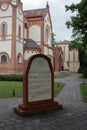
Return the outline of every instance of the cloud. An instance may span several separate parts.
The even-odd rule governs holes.
[[[32,9],[43,8],[45,7],[43,6],[45,6],[47,1],[45,0],[34,0],[26,1],[28,0],[24,1],[26,0],[21,0],[23,3],[24,10]]]

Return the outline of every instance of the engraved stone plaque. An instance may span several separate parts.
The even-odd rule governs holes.
[[[47,60],[42,57],[39,57],[35,58],[32,62],[28,76],[28,98],[29,102],[36,101],[44,100],[49,99],[51,99],[51,73],[49,65]]]

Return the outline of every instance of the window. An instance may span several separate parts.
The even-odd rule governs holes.
[[[48,43],[48,29],[46,29],[46,40]]]
[[[47,25],[45,33],[45,39],[47,43],[49,40],[49,27]]]
[[[4,55],[2,55],[1,58],[1,63],[7,63],[7,57]]]
[[[18,54],[18,62],[19,64],[22,63],[22,58],[21,54]]]
[[[18,34],[19,40],[21,37],[21,26],[19,24],[19,29]]]
[[[4,21],[4,23],[2,23],[2,28],[1,31],[2,29],[1,33],[2,31],[2,36],[6,36],[7,34],[7,25]]]

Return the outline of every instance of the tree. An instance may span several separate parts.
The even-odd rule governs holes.
[[[86,68],[87,68],[87,0],[81,0],[81,2],[77,4],[73,4],[69,6],[64,6],[66,7],[66,11],[70,11],[69,10],[73,13],[77,12],[76,13],[75,16],[72,16],[70,21],[68,21],[66,22],[67,28],[72,28],[72,36],[73,40],[71,42],[72,44],[70,45],[70,49],[78,49],[80,56],[80,64],[82,68],[82,66]]]
[[[55,38],[56,34],[52,33],[52,46],[54,46],[55,42]]]

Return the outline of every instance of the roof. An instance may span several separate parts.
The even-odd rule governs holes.
[[[56,43],[58,44],[70,44],[71,42],[67,40],[62,41]]]
[[[29,48],[36,49],[40,49],[40,48],[36,43],[36,42],[31,39],[26,40],[26,43],[24,44],[24,48]]]
[[[43,17],[44,18],[45,17],[47,12],[47,8],[42,8],[44,9],[39,9],[31,10],[23,11],[24,13],[24,17],[28,18],[37,17]]]

